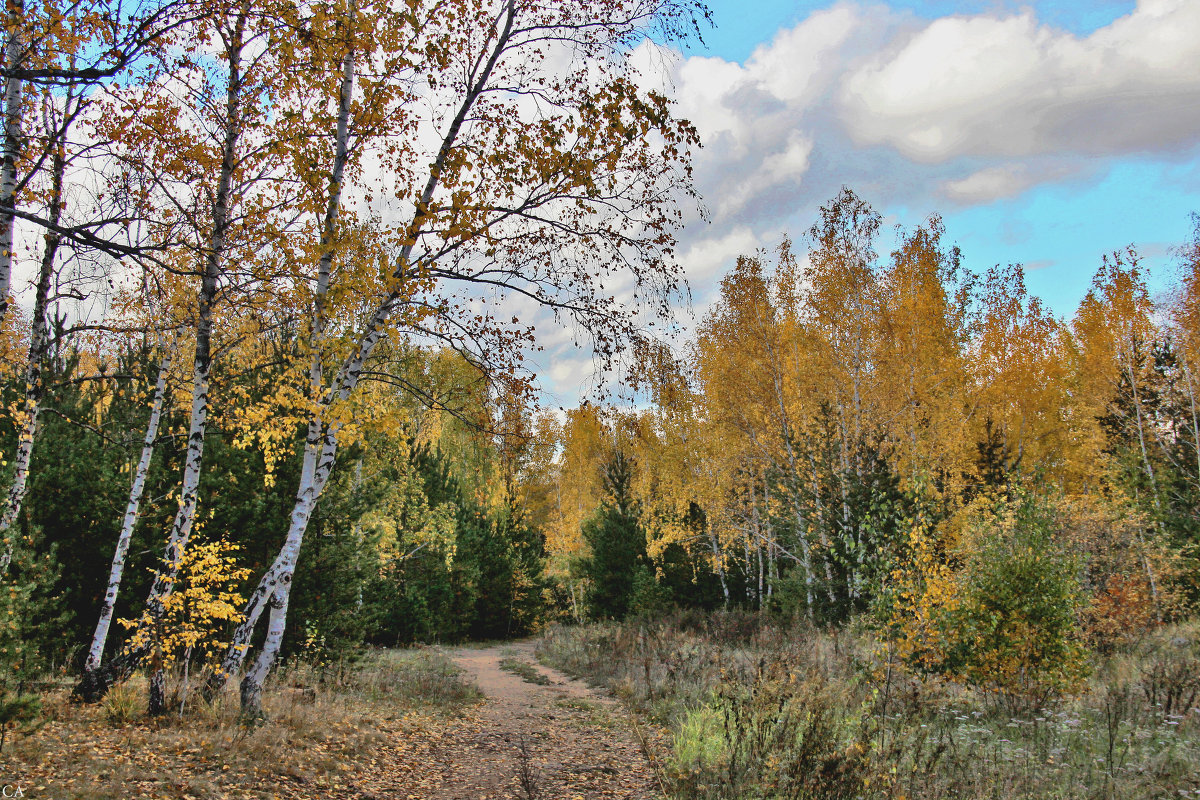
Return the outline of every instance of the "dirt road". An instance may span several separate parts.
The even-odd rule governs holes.
[[[532,641],[481,648],[469,647],[445,651],[485,695],[485,700],[465,717],[458,733],[445,738],[433,754],[442,771],[442,780],[430,796],[435,800],[475,800],[511,798],[527,800],[573,800],[577,798],[618,798],[648,800],[662,797],[627,713],[615,700],[536,662]],[[502,668],[502,661],[511,668],[520,663],[525,679]],[[530,680],[546,681],[549,685],[539,685]]]

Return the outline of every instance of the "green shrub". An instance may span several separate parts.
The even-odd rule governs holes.
[[[1078,563],[1059,535],[1055,509],[1048,500],[1026,494],[998,504],[983,514],[968,528],[961,571],[956,575],[957,601],[944,605],[938,625],[942,639],[942,659],[937,669],[951,677],[998,693],[1013,711],[1038,708],[1050,698],[1079,689],[1088,673],[1088,656],[1078,618],[1085,600],[1078,580]]]
[[[590,549],[590,555],[583,563],[583,572],[589,580],[587,599],[590,615],[597,619],[622,619],[633,610],[636,576],[650,563],[646,551],[646,536],[640,521],[640,508],[633,491],[633,462],[624,454],[617,450],[606,465],[602,478],[605,494],[601,506],[583,525],[582,534]]]
[[[671,599],[669,590],[659,583],[650,567],[641,563],[634,572],[629,611],[634,615],[648,617],[659,617],[668,612],[671,606]]]

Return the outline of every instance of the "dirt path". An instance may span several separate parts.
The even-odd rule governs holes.
[[[662,798],[626,711],[615,700],[536,662],[532,641],[484,648],[462,648],[445,651],[486,696],[483,703],[464,717],[456,732],[442,740],[432,755],[441,770],[442,778],[430,795],[431,800],[475,800],[513,798],[528,800],[565,800],[603,798],[642,800]],[[539,686],[500,667],[505,659],[526,664],[550,682]]]

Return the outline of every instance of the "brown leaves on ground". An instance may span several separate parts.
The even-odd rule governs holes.
[[[401,697],[325,688],[313,693],[280,686],[265,697],[270,723],[249,730],[239,725],[234,697],[209,708],[199,704],[184,714],[150,720],[140,714],[145,695],[134,687],[128,693],[139,704],[131,722],[115,719],[112,705],[70,705],[65,689],[47,700],[47,723],[31,737],[9,741],[0,757],[0,772],[7,783],[21,786],[26,797],[60,800],[96,800],[100,798],[257,799],[343,798],[349,800],[409,798],[416,800],[562,800],[602,798],[637,800],[662,796],[625,712],[617,704],[558,674],[550,675],[562,685],[537,686],[499,669],[503,647],[453,653],[487,696],[481,703],[426,705]],[[470,651],[472,660],[457,657]]]
[[[277,691],[267,704],[272,722],[253,730],[238,725],[235,710],[218,707],[158,718],[114,723],[103,705],[69,705],[65,690],[48,701],[50,718],[37,734],[11,743],[0,758],[0,770],[9,784],[22,786],[27,797],[60,800],[112,798],[260,798],[359,797],[355,787],[357,775],[403,756],[403,743],[422,740],[438,724],[436,714],[396,710],[394,717],[381,708],[378,714],[360,707],[357,700],[319,692],[314,703],[299,702]]]

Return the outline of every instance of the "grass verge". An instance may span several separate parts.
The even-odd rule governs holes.
[[[612,688],[643,720],[662,730],[653,759],[670,797],[691,800],[875,799],[1054,800],[1142,800],[1200,796],[1200,624],[1161,629],[1120,651],[1098,657],[1090,687],[1080,696],[1061,699],[1033,713],[1014,716],[995,695],[909,673],[889,649],[869,632],[817,631],[717,615],[704,621],[674,620],[554,629],[539,643],[539,656],[558,669]]]

